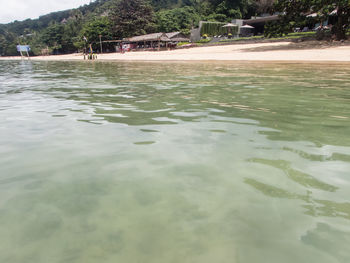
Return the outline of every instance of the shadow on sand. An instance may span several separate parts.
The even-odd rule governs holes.
[[[344,46],[348,46],[350,45],[350,41],[338,42],[340,41],[306,41],[298,42],[294,41],[296,42],[292,42],[289,44],[274,45],[266,46],[262,46],[258,47],[241,49],[240,51],[245,52],[257,52],[272,51],[293,50],[297,50],[318,49],[325,49],[333,47]]]

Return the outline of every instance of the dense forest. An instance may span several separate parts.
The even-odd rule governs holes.
[[[259,12],[259,1],[248,0],[132,0],[98,0],[75,9],[51,13],[35,19],[29,19],[22,21],[17,21],[7,24],[0,24],[0,55],[17,55],[16,44],[30,44],[33,54],[38,55],[45,50],[51,54],[58,54],[75,52],[83,47],[85,43],[84,36],[88,43],[98,43],[100,34],[103,40],[118,39],[144,33],[181,31],[188,35],[191,28],[197,26],[200,20],[228,22],[234,18],[246,18]]]

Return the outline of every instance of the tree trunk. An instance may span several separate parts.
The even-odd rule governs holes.
[[[344,22],[346,22],[346,21],[343,14],[343,9],[339,7],[337,11],[337,14],[338,18],[336,23],[334,26],[334,33],[337,40],[345,40],[346,38],[346,30],[344,26]]]

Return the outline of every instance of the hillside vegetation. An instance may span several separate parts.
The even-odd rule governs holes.
[[[29,19],[22,21],[17,21],[7,24],[0,24],[0,55],[17,55],[16,44],[30,44],[34,55],[38,55],[45,49],[51,54],[71,53],[83,48],[86,43],[92,43],[96,48],[101,34],[102,40],[117,39],[145,33],[180,31],[189,34],[191,27],[196,26],[200,20],[227,22],[234,18],[246,18],[256,14],[259,7],[258,2],[253,0],[128,0],[97,0],[89,4],[74,9],[51,13],[35,19]],[[85,44],[84,35],[87,40]]]
[[[292,1],[288,0],[97,0],[89,4],[74,9],[51,13],[35,19],[29,19],[22,21],[17,21],[7,24],[0,24],[0,55],[17,55],[16,44],[30,44],[34,56],[43,53],[56,54],[71,53],[82,49],[91,43],[94,49],[98,48],[99,41],[124,38],[147,33],[180,31],[188,35],[191,28],[197,26],[200,20],[223,22],[229,22],[233,19],[246,18],[263,13],[269,13],[278,12],[284,16],[277,22],[268,23],[265,27],[265,33],[266,37],[277,36],[281,37],[291,32],[298,27],[308,27],[318,24],[322,25],[326,20],[333,24],[329,33],[338,41],[346,38],[350,23],[350,6],[347,0],[315,0],[311,1],[305,0]],[[108,48],[113,49],[112,45]]]

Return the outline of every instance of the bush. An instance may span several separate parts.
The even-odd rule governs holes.
[[[290,28],[289,28],[282,23],[281,23],[275,21],[266,23],[264,29],[264,36],[270,38],[281,37],[287,33],[288,32],[290,32]]]
[[[316,33],[316,40],[320,40],[329,39],[331,38],[331,31],[329,30],[319,29],[321,30],[317,30]]]
[[[202,44],[207,43],[211,41],[211,38],[208,38],[204,39],[200,39],[202,40],[195,42],[197,43],[201,43]]]
[[[191,43],[189,42],[181,42],[177,43],[177,46],[180,47],[184,45],[187,45]]]

